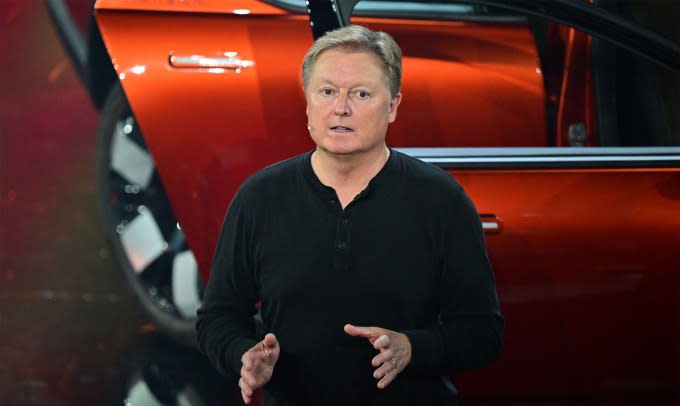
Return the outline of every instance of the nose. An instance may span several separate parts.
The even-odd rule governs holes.
[[[348,102],[349,101],[348,94],[341,92],[337,98],[335,103],[334,110],[335,114],[339,116],[346,116],[350,115],[350,110]]]

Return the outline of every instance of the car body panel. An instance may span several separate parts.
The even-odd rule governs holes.
[[[680,331],[678,306],[672,306],[680,295],[680,260],[676,254],[680,233],[680,168],[612,169],[586,168],[548,168],[544,169],[451,170],[452,175],[465,187],[481,214],[494,214],[504,223],[501,233],[487,235],[487,244],[495,274],[503,313],[506,318],[505,347],[498,362],[488,368],[459,376],[461,389],[467,396],[546,397],[628,396],[652,393],[672,396],[677,384],[678,339]]]
[[[183,0],[172,1],[126,0],[98,0],[94,9],[101,10],[148,11],[167,12],[213,13],[244,15],[256,15],[261,14],[265,15],[282,14],[288,14],[283,9],[273,6],[261,1],[249,0]]]
[[[214,244],[227,206],[240,183],[253,172],[277,161],[313,148],[303,123],[305,105],[299,71],[302,58],[312,42],[306,16],[273,14],[269,16],[168,13],[123,13],[105,8],[117,2],[97,2],[98,23],[117,73],[153,156],[174,210],[206,280]],[[475,146],[520,146],[547,145],[543,112],[545,95],[530,32],[526,26],[452,22],[435,26],[427,21],[365,18],[357,22],[392,32],[404,49],[404,70],[412,73],[404,77],[403,90],[406,95],[400,109],[399,119],[390,129],[389,144],[396,147]],[[236,51],[241,59],[255,62],[253,66],[241,70],[179,69],[169,66],[168,57],[198,55],[214,57]],[[424,46],[423,35],[435,36],[437,43],[451,44],[448,49],[440,50]],[[450,136],[448,128],[475,128],[474,132],[462,131],[454,137]],[[174,36],[165,35],[171,26]]]
[[[295,117],[304,117],[304,102],[300,82],[294,80],[280,81],[281,77],[291,77],[299,69],[298,64],[311,40],[306,20],[302,17],[295,18],[281,17],[276,21],[248,17],[248,24],[231,24],[221,17],[207,14],[186,16],[182,14],[167,16],[152,14],[137,16],[100,12],[99,16],[104,39],[113,38],[109,51],[119,75],[125,75],[121,82],[142,131],[153,136],[144,136],[153,156],[174,210],[202,271],[209,269],[212,251],[226,208],[237,188],[247,175],[279,158],[311,148],[312,144],[303,137],[292,137],[291,132],[304,134],[305,126]],[[168,65],[169,54],[218,56],[220,52],[237,52],[242,59],[255,61],[255,66],[239,72],[210,73],[207,69],[171,69]],[[269,36],[256,34],[277,28],[279,44],[265,45],[263,60],[255,56],[257,44],[269,44]],[[271,66],[268,78],[280,82],[274,86],[262,87],[260,77],[265,74],[260,67]],[[116,43],[123,47],[133,38],[145,38],[140,47],[126,48],[119,53]],[[163,34],[169,25],[179,35],[170,37]],[[144,66],[144,73],[140,75],[132,73],[136,66]],[[306,38],[307,42],[296,43],[292,38]],[[272,90],[273,94],[262,94],[264,88]],[[139,28],[131,31],[127,23]],[[268,64],[266,58],[271,58],[275,65]]]

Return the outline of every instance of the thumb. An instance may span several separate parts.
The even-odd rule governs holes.
[[[261,343],[261,348],[265,356],[268,358],[273,354],[278,358],[278,351],[277,353],[278,345],[278,341],[276,337],[273,333],[267,333]]]
[[[273,333],[269,333],[267,334],[266,334],[262,342],[264,346],[265,347],[269,349],[273,349],[278,345],[278,341],[276,337]]]

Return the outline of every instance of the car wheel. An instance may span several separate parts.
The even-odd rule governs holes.
[[[195,345],[195,333],[194,326],[197,310],[200,305],[204,286],[200,278],[195,257],[187,245],[180,225],[177,221],[150,153],[120,85],[116,83],[112,88],[102,108],[102,116],[97,136],[96,159],[96,181],[100,211],[107,240],[114,258],[143,309],[161,331],[184,344]]]

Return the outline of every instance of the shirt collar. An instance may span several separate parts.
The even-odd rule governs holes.
[[[366,188],[362,193],[366,194],[388,183],[391,175],[397,171],[398,163],[398,152],[389,147],[390,153],[385,165],[381,169],[369,182]],[[302,173],[308,183],[324,198],[331,197],[335,197],[335,193],[334,189],[323,184],[319,179],[312,168],[311,159],[314,149],[303,155],[303,159],[301,161]]]

